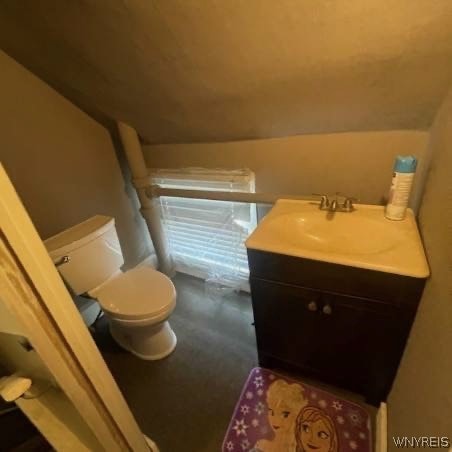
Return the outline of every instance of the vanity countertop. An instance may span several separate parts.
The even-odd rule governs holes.
[[[429,277],[429,269],[423,246],[413,211],[408,208],[405,219],[398,221],[389,220],[384,217],[384,206],[356,204],[354,212],[329,212],[320,210],[318,202],[280,199],[245,242],[246,248],[349,266],[420,278]]]

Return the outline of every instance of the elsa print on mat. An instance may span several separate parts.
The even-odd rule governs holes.
[[[266,399],[268,409],[267,420],[275,436],[271,439],[263,439],[258,441],[253,450],[257,451],[274,452],[297,452],[297,447],[295,432],[295,427],[297,416],[300,411],[307,403],[304,394],[304,388],[300,385],[295,383],[290,384],[280,378],[273,382],[267,390]]]

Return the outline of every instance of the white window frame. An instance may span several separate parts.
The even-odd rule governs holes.
[[[154,169],[150,171],[153,184],[158,184],[166,188],[174,188],[193,189],[215,191],[238,191],[255,192],[255,175],[250,169],[237,169],[233,170],[221,169],[189,168],[183,168],[181,169]],[[175,258],[175,264],[176,270],[202,279],[207,279],[210,275],[205,269],[195,265],[191,265],[184,262],[183,258],[179,259]],[[257,224],[257,211],[256,204],[249,203],[246,208],[249,208],[249,225],[246,235],[250,234]],[[239,289],[249,291],[248,274],[240,276]],[[165,217],[164,212],[168,202],[172,198],[162,196],[160,201],[162,210],[162,220],[165,225]],[[224,201],[201,200],[205,204],[220,205]],[[184,202],[190,204],[190,198],[185,198]],[[245,251],[245,258],[247,263],[246,255],[246,251],[243,247],[241,254]],[[169,233],[169,240],[171,249],[171,233]],[[243,208],[244,203],[236,203]],[[193,200],[193,204],[200,201]],[[225,201],[232,204],[232,201]],[[231,248],[234,246],[231,242]]]

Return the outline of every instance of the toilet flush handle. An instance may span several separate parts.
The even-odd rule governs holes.
[[[58,261],[54,262],[55,266],[58,267],[69,262],[71,260],[69,255],[63,255]]]

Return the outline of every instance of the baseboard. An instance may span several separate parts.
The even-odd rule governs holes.
[[[152,254],[140,262],[137,266],[137,267],[146,266],[156,269],[158,263],[156,254],[152,253],[154,254]]]
[[[382,402],[381,403],[377,413],[376,420],[376,452],[387,452],[387,407],[386,403]]]

